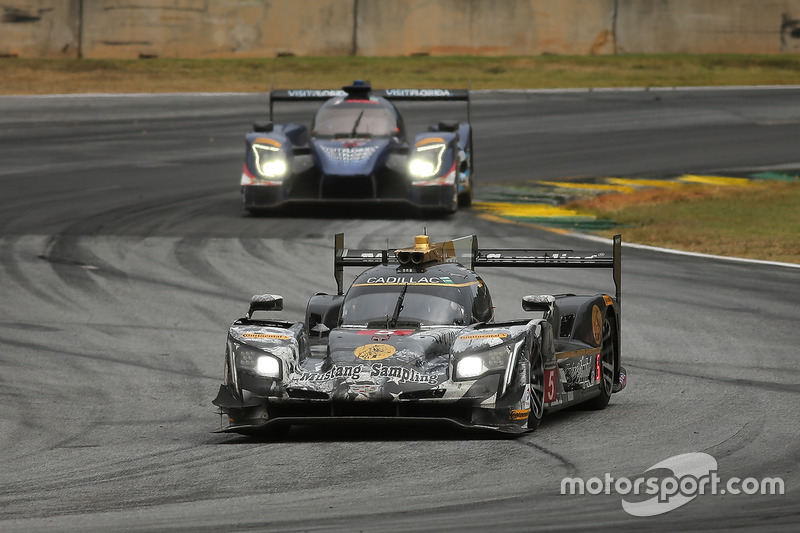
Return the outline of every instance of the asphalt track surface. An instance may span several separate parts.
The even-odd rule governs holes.
[[[270,217],[244,216],[237,191],[245,133],[254,118],[265,117],[266,95],[172,95],[127,97],[0,98],[0,481],[0,531],[485,531],[611,529],[790,531],[800,524],[800,374],[797,348],[800,317],[800,270],[623,249],[623,356],[631,382],[602,412],[571,410],[547,417],[537,431],[513,440],[453,432],[450,428],[367,427],[297,428],[281,443],[210,433],[219,423],[211,403],[222,377],[224,337],[229,323],[243,314],[252,293],[276,292],[285,296],[287,316],[299,318],[314,291],[335,291],[332,269],[333,234],[344,230],[348,246],[404,246],[425,227],[434,239],[477,233],[483,246],[597,249],[605,246],[528,227],[484,220],[467,210],[442,219],[354,209],[313,214],[296,210]],[[655,175],[797,164],[800,133],[799,89],[476,94],[473,101],[477,179],[483,184],[586,175]],[[560,495],[563,477],[640,477],[656,463],[690,451],[714,456],[721,479],[782,477],[785,495],[702,495],[663,515],[637,518],[623,511],[621,494]],[[613,284],[605,271],[488,270],[482,273],[494,296],[498,318],[519,317],[521,294],[611,291]],[[409,106],[410,124],[421,124],[431,108]]]

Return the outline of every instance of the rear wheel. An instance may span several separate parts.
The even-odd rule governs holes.
[[[528,418],[528,430],[535,430],[539,425],[543,416],[545,388],[544,375],[544,361],[540,350],[536,349],[531,361],[530,376],[530,412]]]
[[[600,410],[606,407],[609,402],[612,393],[614,380],[617,357],[617,348],[616,337],[613,319],[606,317],[603,321],[603,329],[601,345],[601,368],[600,395],[586,402],[586,407],[590,409]]]

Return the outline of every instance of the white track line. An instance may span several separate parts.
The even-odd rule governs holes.
[[[800,264],[761,260],[708,254],[678,250],[653,246],[627,242],[623,241],[622,245],[625,247],[669,254],[701,258],[721,260],[740,263],[775,266],[800,269]],[[611,239],[591,235],[576,233],[570,233],[566,235],[596,242],[607,244],[613,243]]]

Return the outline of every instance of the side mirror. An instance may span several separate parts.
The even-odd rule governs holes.
[[[283,297],[279,295],[267,294],[262,294],[260,295],[254,295],[251,299],[248,314],[248,318],[252,318],[253,313],[256,311],[279,311],[283,310]]]
[[[555,297],[551,295],[527,295],[522,297],[522,307],[525,312],[537,311],[546,312],[552,310],[555,303]]]

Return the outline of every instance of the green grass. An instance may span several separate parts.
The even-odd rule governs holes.
[[[163,92],[184,91],[263,92],[271,88],[325,88],[338,87],[355,78],[371,79],[375,87],[465,87],[469,85],[474,89],[608,87],[648,86],[653,87],[719,85],[773,85],[800,84],[800,55],[660,55],[560,56],[542,56],[487,57],[457,56],[434,57],[424,56],[380,58],[364,57],[288,57],[253,59],[166,59],[162,58],[131,60],[53,59],[0,58],[0,94],[32,94],[94,92]]]
[[[647,189],[628,194],[606,194],[590,200],[573,202],[570,207],[606,220],[612,220],[618,224],[617,229],[601,232],[606,237],[621,231],[626,241],[712,254],[796,263],[800,262],[800,181],[758,183],[744,187],[695,186],[679,190]]]

